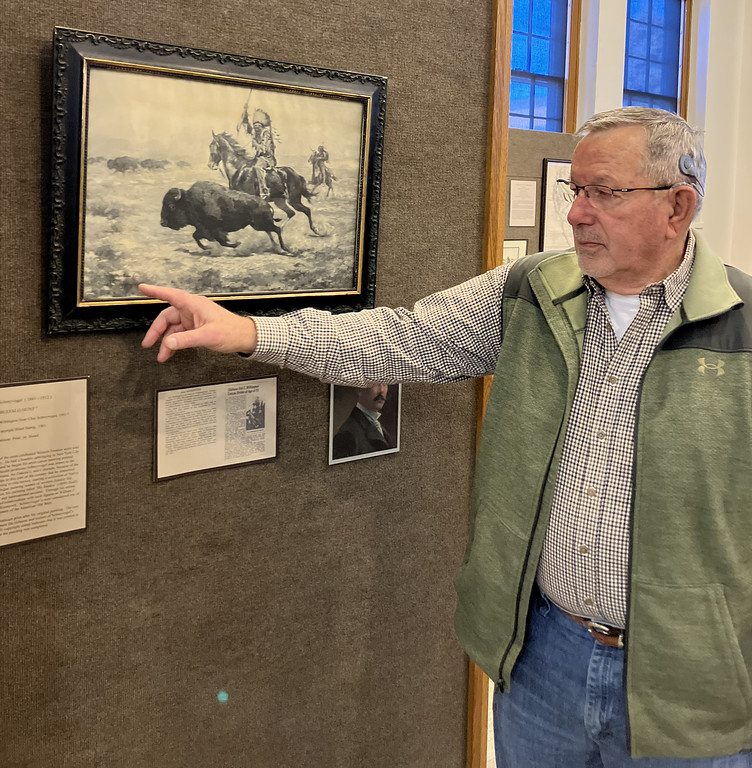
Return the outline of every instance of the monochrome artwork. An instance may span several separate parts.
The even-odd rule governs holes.
[[[379,384],[360,388],[335,385],[330,385],[330,417],[329,464],[335,464],[397,452],[400,450],[401,400],[401,384]]]
[[[544,159],[544,168],[541,237],[540,247],[542,251],[552,251],[565,250],[573,247],[573,234],[567,218],[571,205],[566,200],[557,182],[558,178],[569,179],[571,168],[571,161]]]
[[[135,71],[96,69],[91,72],[89,87],[83,289],[84,302],[137,296],[136,283],[172,284],[193,292],[213,294],[256,294],[319,290],[346,291],[354,287],[361,162],[362,103],[347,100],[328,100],[284,90],[180,79]]]
[[[64,170],[53,194],[53,279],[61,272],[64,309],[52,315],[94,316],[80,310],[147,303],[136,287],[142,282],[176,287],[237,305],[229,308],[265,313],[312,304],[351,304],[353,309],[371,305],[375,270],[377,195],[382,125],[374,122],[376,106],[383,121],[383,79],[188,50],[183,54],[170,47],[119,38],[105,59],[98,48],[112,39],[69,30],[55,30],[70,46],[84,83],[78,104],[74,88],[63,91],[65,115],[53,138],[65,146]],[[69,86],[74,73],[61,65],[57,80]],[[58,218],[54,209],[61,188],[67,200]],[[67,292],[75,276],[75,305]],[[68,183],[71,172],[79,173],[79,185]],[[214,71],[207,73],[205,60],[212,57]],[[154,57],[150,48],[169,52]]]

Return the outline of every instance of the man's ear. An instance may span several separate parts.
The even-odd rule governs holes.
[[[668,222],[669,232],[669,237],[679,237],[684,238],[693,219],[697,200],[697,194],[696,190],[689,186],[678,186],[669,191],[670,199],[672,207]]]

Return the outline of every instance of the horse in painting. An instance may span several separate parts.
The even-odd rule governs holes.
[[[216,133],[212,132],[213,139],[209,147],[209,167],[213,170],[221,169],[227,179],[229,188],[259,196],[259,186],[257,177],[254,171],[255,159],[237,140],[225,132]],[[308,190],[305,178],[289,166],[279,166],[267,171],[266,182],[269,190],[268,201],[286,214],[288,220],[294,216],[296,210],[305,214],[308,220],[311,231],[315,234],[319,234],[313,224],[310,208],[302,202],[302,197],[309,201],[316,194]]]

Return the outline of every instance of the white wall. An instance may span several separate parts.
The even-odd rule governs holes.
[[[731,245],[734,256],[728,261],[752,274],[752,249],[749,244],[750,230],[750,222],[747,218],[752,210],[752,160],[749,135],[752,124],[752,52],[749,45],[744,46],[742,41],[752,39],[752,7],[747,6],[737,39],[740,54],[739,58],[740,74],[739,90],[736,96],[739,106],[737,128],[737,144],[733,167],[728,169],[728,178],[733,178],[735,194],[733,214],[730,223],[733,235]],[[722,184],[725,179],[719,179],[718,183]]]
[[[752,160],[744,139],[752,124],[752,51],[746,50],[742,42],[752,36],[752,7],[745,11],[746,0],[693,0],[690,81],[688,120],[694,126],[705,131],[705,150],[708,161],[708,176],[704,208],[696,225],[715,252],[722,260],[752,273],[752,248],[747,247],[749,228],[744,216],[752,209]],[[578,109],[578,124],[597,111],[618,107],[622,105],[624,43],[626,24],[626,0],[583,0]]]

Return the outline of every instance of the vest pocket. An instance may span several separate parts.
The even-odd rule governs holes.
[[[717,755],[748,748],[752,739],[752,685],[722,585],[668,586],[642,583],[636,580],[632,590],[627,647],[627,689],[631,728],[636,743],[665,745],[673,740],[670,755]]]
[[[522,577],[523,565],[527,549],[527,541],[514,532],[502,522],[501,517],[491,504],[481,500],[478,505],[473,537],[468,545],[464,562],[453,580],[458,596],[458,614],[462,615],[478,636],[494,643],[494,651],[501,644],[503,635],[509,632],[515,621],[517,594]]]

